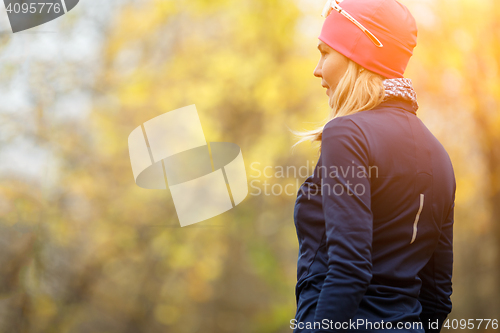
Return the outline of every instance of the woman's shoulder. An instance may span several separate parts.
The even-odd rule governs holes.
[[[325,139],[333,136],[340,137],[346,135],[350,135],[354,132],[360,131],[360,127],[357,124],[356,118],[352,119],[354,115],[348,115],[344,116],[337,117],[332,119],[327,122],[323,129],[322,138]]]
[[[374,120],[375,115],[368,111],[362,111],[353,114],[342,116],[337,117],[330,120],[326,123],[323,129],[323,137],[337,136],[348,135],[353,135],[353,133],[361,133],[365,132],[370,125]],[[382,116],[380,114],[376,116]]]
[[[366,149],[369,145],[365,129],[361,125],[354,113],[353,115],[338,117],[332,119],[324,126],[321,139],[322,143],[321,145],[324,149],[328,147],[334,150],[338,150],[340,146],[345,147],[349,147],[347,151],[355,151],[361,148]]]

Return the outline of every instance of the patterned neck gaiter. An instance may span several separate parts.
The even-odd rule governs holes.
[[[413,88],[411,79],[406,78],[397,78],[393,79],[387,79],[383,81],[385,89],[385,96],[383,102],[388,100],[395,99],[410,101],[412,104],[413,113],[417,114],[416,113],[419,107],[417,101],[417,97],[416,93]]]

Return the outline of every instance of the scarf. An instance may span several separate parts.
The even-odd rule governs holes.
[[[385,89],[385,96],[383,102],[388,100],[397,99],[408,101],[412,103],[412,112],[416,114],[418,108],[417,97],[416,93],[413,88],[411,80],[406,78],[397,78],[393,79],[387,79],[383,81]]]

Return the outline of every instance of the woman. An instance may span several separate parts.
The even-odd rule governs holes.
[[[300,188],[295,205],[294,217],[299,243],[298,278],[296,289],[297,311],[291,326],[295,332],[438,332],[451,309],[452,243],[456,184],[452,165],[447,152],[416,115],[418,104],[410,80],[402,77],[416,43],[417,28],[414,19],[406,7],[394,0],[346,0],[340,3],[334,1],[327,4],[325,13],[326,17],[319,39],[320,60],[314,72],[327,90],[331,112],[328,122],[320,129],[302,133],[303,138],[321,142],[320,156],[314,172]]]

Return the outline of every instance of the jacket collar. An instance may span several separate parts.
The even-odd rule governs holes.
[[[371,110],[373,110],[385,108],[394,108],[401,109],[407,112],[409,112],[416,115],[416,109],[412,101],[398,98],[392,98],[385,100],[380,104]]]
[[[384,101],[394,99],[409,101],[411,102],[413,111],[415,114],[418,109],[417,95],[413,87],[411,79],[405,78],[396,78],[392,79],[387,79],[383,81],[384,88],[385,92]]]

